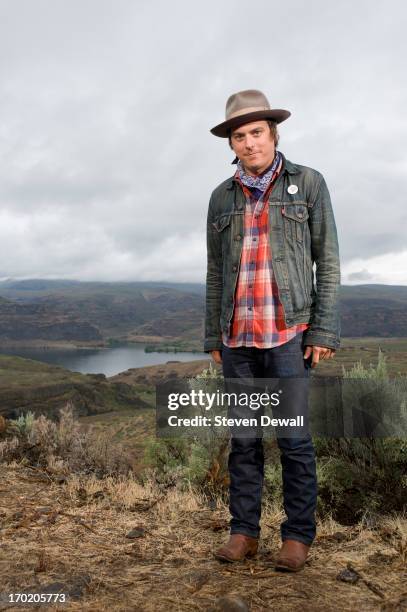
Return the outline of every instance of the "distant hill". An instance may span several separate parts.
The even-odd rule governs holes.
[[[59,339],[79,344],[101,344],[111,341],[145,341],[155,343],[167,342],[200,351],[203,331],[204,301],[204,286],[196,284],[146,283],[117,283],[50,281],[38,280],[32,281],[0,281],[0,296],[7,298],[8,302],[0,302],[0,346],[40,341],[51,344]]]
[[[48,342],[57,341],[71,341],[80,340],[87,342],[103,344],[103,339],[98,329],[83,318],[77,317],[69,312],[57,311],[50,301],[39,300],[22,304],[6,299],[0,298],[0,342],[9,343],[16,341],[23,341],[27,342],[40,339]]]
[[[341,286],[341,317],[342,335],[349,337],[361,337],[365,336],[380,337],[407,337],[407,286],[371,285],[362,285],[360,286]]]
[[[30,279],[26,280],[8,280],[0,281],[0,294],[14,299],[23,299],[33,297],[39,294],[54,293],[55,291],[68,289],[95,292],[104,291],[108,289],[123,291],[131,291],[137,289],[168,288],[201,294],[205,292],[205,285],[198,283],[178,283],[161,281],[137,282],[111,282],[85,281],[58,279]]]
[[[79,344],[100,346],[113,341],[141,341],[164,347],[201,350],[204,330],[205,288],[204,284],[143,282],[115,283],[36,279],[23,281],[8,280],[0,282],[0,346],[36,342],[53,343],[63,341]],[[341,287],[341,313],[342,335],[346,337],[407,337],[407,287],[383,285],[358,285]]]

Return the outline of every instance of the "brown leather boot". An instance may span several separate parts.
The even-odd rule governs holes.
[[[252,557],[257,554],[258,546],[258,539],[242,534],[231,534],[227,543],[226,543],[214,553],[215,557],[220,560],[231,562],[240,561],[247,557]]]
[[[283,543],[276,562],[275,569],[280,571],[295,572],[300,571],[304,566],[309,552],[310,546],[296,540],[285,539]]]

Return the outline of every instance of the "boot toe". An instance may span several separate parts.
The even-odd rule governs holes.
[[[231,562],[241,561],[247,557],[252,557],[257,554],[258,544],[257,539],[241,534],[232,534],[228,542],[217,550],[214,554],[215,558],[222,561]]]
[[[279,571],[292,572],[299,572],[304,566],[309,552],[310,546],[295,540],[285,540],[283,544],[275,565],[275,569]]]

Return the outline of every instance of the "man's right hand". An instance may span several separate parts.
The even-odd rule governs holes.
[[[221,351],[217,350],[212,350],[211,353],[212,359],[216,362],[214,363],[221,364],[222,362],[222,358]]]

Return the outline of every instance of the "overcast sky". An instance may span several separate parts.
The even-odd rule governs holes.
[[[337,222],[342,262],[342,282],[407,284],[407,152],[405,2],[392,0],[376,3],[355,0],[339,2],[258,0],[254,5],[243,1],[37,0],[0,0],[0,278],[69,278],[83,280],[130,280],[205,281],[206,265],[205,227],[209,195],[216,185],[233,173],[232,156],[226,140],[212,136],[208,130],[224,119],[225,100],[233,92],[252,87],[264,91],[273,107],[289,109],[293,115],[280,126],[280,150],[291,160],[322,171],[329,186]]]

